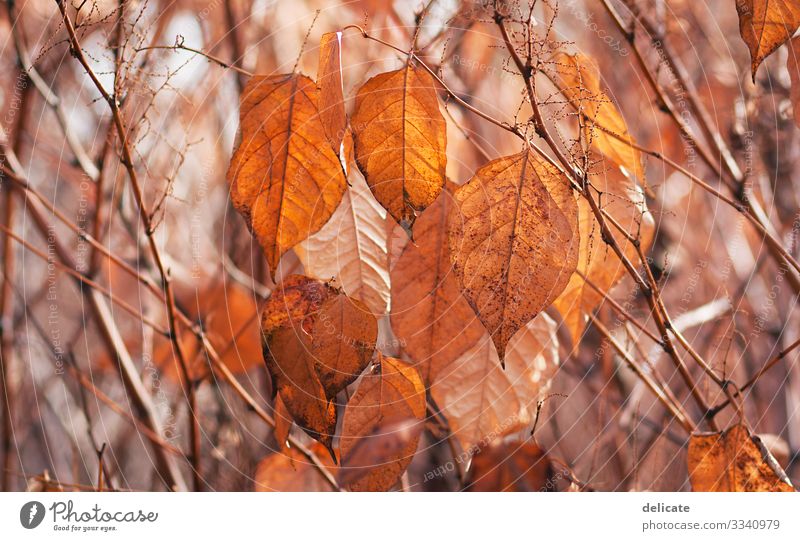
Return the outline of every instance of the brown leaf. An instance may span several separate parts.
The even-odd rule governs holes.
[[[471,465],[472,483],[467,487],[470,492],[522,492],[551,491],[555,489],[553,466],[545,452],[530,440],[509,442],[503,441],[495,441],[482,449],[473,459]]]
[[[320,231],[295,247],[295,251],[302,262],[306,273],[321,279],[332,279],[349,297],[363,301],[373,313],[380,315],[385,314],[389,301],[390,279],[388,267],[386,212],[375,200],[359,173],[351,173],[351,187],[346,192],[342,202],[330,220]]]
[[[492,337],[502,362],[508,341],[522,327],[556,299],[566,286],[577,264],[579,246],[577,216],[577,205],[567,180],[557,169],[531,152],[525,151],[519,154],[497,159],[482,167],[471,180],[455,192],[456,205],[449,217],[449,247],[455,273],[461,285],[463,293]]]
[[[391,321],[393,330],[403,345],[404,350],[415,362],[425,381],[429,382],[436,376],[430,369],[450,364],[471,348],[485,332],[472,309],[461,294],[457,280],[452,270],[448,246],[447,220],[453,204],[451,191],[443,191],[435,203],[423,212],[415,224],[413,229],[416,245],[409,241],[391,272],[392,294]]]
[[[458,440],[465,451],[474,452],[479,444],[521,430],[532,422],[538,400],[543,397],[558,366],[558,346],[555,322],[545,314],[540,314],[513,337],[509,344],[505,369],[501,368],[495,348],[486,333],[473,348],[452,363],[436,367],[434,371],[437,375],[431,387],[431,394],[438,407],[447,419],[452,433]]]
[[[695,434],[690,437],[688,452],[688,466],[691,484],[694,491],[701,492],[794,492],[793,487],[783,471],[758,438],[752,436],[744,425],[737,425],[720,433]]]
[[[370,458],[360,453],[354,457],[362,439],[384,433],[381,428],[397,424],[402,421],[424,419],[426,410],[425,387],[419,374],[414,368],[397,359],[381,356],[379,371],[365,376],[355,393],[348,403],[345,411],[340,444],[342,462],[356,462],[359,466],[368,468],[368,472],[347,487],[352,491],[385,491],[390,489],[399,479],[413,458],[419,441],[419,433],[408,438],[406,444],[392,453],[375,453],[371,464],[365,464]]]
[[[358,91],[351,121],[354,135],[356,160],[377,200],[386,208],[391,216],[409,232],[417,214],[432,204],[441,191],[445,181],[446,159],[446,129],[444,119],[439,109],[434,80],[428,72],[409,64],[399,70],[382,73],[368,80]]]
[[[286,407],[279,393],[275,398],[274,403],[274,411],[273,416],[275,423],[275,425],[273,433],[279,447],[279,451],[283,452],[286,447],[286,443],[288,439],[293,421],[291,414]]]
[[[295,448],[287,448],[282,452],[274,453],[261,460],[257,467],[254,478],[254,489],[258,492],[332,492],[332,487],[307,457]],[[336,468],[330,458],[325,455],[320,445],[316,444],[310,449],[330,471],[335,472]]]
[[[593,187],[602,194],[598,202],[600,207],[631,235],[639,236],[642,249],[646,251],[652,242],[654,227],[652,216],[648,213],[643,193],[636,183],[626,177],[617,168],[606,168],[590,176]],[[580,246],[577,269],[595,285],[607,293],[627,272],[622,262],[603,240],[599,224],[587,201],[581,197],[578,201],[578,215]],[[584,331],[587,314],[592,312],[603,302],[603,297],[576,272],[572,276],[566,288],[553,305],[562,313],[565,324],[576,343]],[[627,257],[633,261],[639,261],[636,250],[617,228],[609,224],[612,234]]]
[[[559,51],[553,59],[556,64],[556,74],[555,81],[558,87],[574,108],[580,112],[583,118],[584,136],[596,149],[642,182],[646,181],[641,153],[631,145],[637,143],[629,133],[627,124],[614,103],[601,88],[599,70],[591,59],[580,54],[570,55]],[[621,136],[621,140],[613,135]]]
[[[347,120],[345,111],[344,94],[341,61],[341,46],[342,32],[324,33],[320,39],[319,64],[317,79],[317,85],[319,89],[319,116],[328,142],[346,169],[347,159],[345,148],[343,143],[347,129]]]
[[[790,76],[791,86],[790,95],[795,123],[800,128],[800,36],[792,39],[789,43],[788,51],[787,68]]]
[[[757,69],[766,57],[773,53],[777,48],[790,39],[800,26],[800,4],[795,0],[737,0],[736,5],[739,21],[740,35],[750,50],[752,76],[754,81]]]
[[[331,450],[337,418],[336,409],[332,401],[336,394],[357,378],[370,361],[374,351],[377,334],[377,323],[374,316],[358,301],[349,298],[330,286],[305,277],[294,276],[289,278],[283,288],[272,296],[263,313],[262,326],[264,345],[264,358],[274,383],[274,388],[288,411],[300,427]]]
[[[333,214],[344,193],[346,182],[339,158],[330,147],[317,109],[319,92],[313,81],[303,74],[254,76],[248,82],[242,94],[240,117],[241,141],[233,156],[227,176],[231,186],[231,198],[236,209],[243,215],[262,246],[270,269],[274,273],[281,257],[285,252],[321,228]]]

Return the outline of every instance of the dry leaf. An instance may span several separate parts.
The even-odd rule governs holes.
[[[293,418],[300,427],[331,450],[337,417],[335,406],[332,401],[336,394],[359,376],[373,356],[377,334],[377,321],[361,302],[349,298],[327,285],[305,277],[293,276],[269,301],[263,313],[262,328],[265,360],[274,383],[274,389]]]
[[[358,91],[351,121],[354,136],[356,160],[376,198],[392,217],[408,231],[412,227],[416,214],[432,204],[441,191],[445,181],[446,159],[446,129],[444,119],[439,109],[434,80],[428,72],[409,64],[399,70],[382,73],[368,80]]]
[[[264,250],[270,269],[274,273],[281,257],[285,252],[321,228],[333,214],[344,193],[346,182],[339,158],[330,147],[317,109],[319,92],[313,81],[303,74],[254,76],[247,83],[241,99],[240,123],[241,141],[233,156],[227,176],[231,186],[231,198],[235,207],[245,218]]]
[[[385,438],[380,429],[403,421],[424,419],[426,410],[425,387],[417,370],[396,358],[381,357],[379,371],[365,376],[345,409],[340,445],[342,462],[354,462],[353,455],[362,444],[360,440],[371,436]],[[369,471],[347,487],[351,490],[362,491],[387,491],[396,483],[413,458],[419,441],[419,433],[414,437],[407,438],[407,443],[388,456],[384,453],[374,454],[372,464],[364,465],[365,457],[355,460],[362,468],[367,467]]]
[[[545,314],[541,314],[512,338],[509,345],[505,369],[501,368],[495,348],[486,334],[470,351],[452,363],[435,369],[437,376],[431,387],[431,394],[435,402],[448,421],[452,433],[458,440],[465,451],[474,452],[481,442],[492,441],[506,434],[517,432],[532,422],[538,400],[546,394],[551,379],[558,367],[558,346],[555,322]]]
[[[222,283],[213,282],[199,290],[176,287],[176,298],[193,321],[200,321],[209,341],[219,355],[222,363],[235,374],[241,374],[261,364],[262,360],[258,323],[258,307],[253,293],[236,282]],[[184,357],[188,363],[190,378],[194,380],[205,378],[210,374],[209,363],[195,334],[184,328],[180,334],[180,344]],[[157,337],[154,342],[153,360],[164,374],[180,380],[182,372],[171,341],[163,337]]]
[[[415,362],[425,381],[429,382],[435,377],[430,368],[446,365],[455,360],[471,348],[485,332],[472,309],[461,294],[457,280],[452,270],[448,246],[447,221],[453,203],[451,191],[443,191],[435,203],[425,210],[416,222],[413,230],[416,244],[409,242],[392,270],[392,300],[391,321],[393,330],[401,342],[405,351]]]
[[[790,95],[795,123],[800,128],[800,37],[795,37],[789,43],[787,65],[787,69],[790,76],[791,86]]]
[[[766,57],[773,53],[777,48],[790,39],[800,26],[800,4],[795,0],[736,0],[736,7],[739,18],[739,25],[740,35],[750,50],[752,76],[754,81],[757,69]]]
[[[398,454],[405,452],[405,449],[413,445],[415,448],[419,439],[424,423],[414,419],[402,419],[394,422],[376,425],[370,433],[357,439],[348,454],[339,471],[338,482],[344,486],[353,485],[370,474],[376,465],[384,464],[395,460]]]
[[[553,59],[556,64],[556,84],[574,108],[580,112],[583,118],[584,136],[598,151],[641,181],[645,182],[645,176],[641,153],[630,144],[635,144],[635,140],[629,133],[627,124],[614,103],[601,88],[599,70],[591,59],[580,54],[570,55],[559,51]],[[621,136],[621,140],[613,135]]]
[[[626,177],[617,168],[605,168],[590,177],[593,186],[600,193],[599,206],[630,234],[639,236],[641,248],[646,251],[652,242],[654,227],[652,216],[648,212],[642,191],[634,182]],[[580,245],[577,269],[601,290],[608,292],[628,272],[623,263],[603,240],[599,224],[587,201],[581,197],[578,201],[578,214]],[[603,302],[603,297],[576,272],[571,278],[564,291],[553,304],[561,313],[575,343],[579,340],[584,330],[587,314],[592,312]],[[637,251],[616,227],[609,224],[612,234],[627,257],[633,261],[638,261]]]
[[[455,273],[462,287],[462,292],[491,335],[502,362],[508,341],[522,327],[556,299],[566,286],[577,265],[579,243],[577,217],[577,205],[567,180],[557,169],[531,152],[525,151],[519,154],[497,159],[482,167],[471,180],[455,192],[456,206],[449,217],[449,247]]]
[[[468,491],[479,492],[522,492],[551,491],[555,489],[553,467],[545,452],[530,440],[512,442],[496,441],[481,449],[472,460],[470,469],[472,482],[468,486]]]
[[[756,437],[752,436],[744,425],[737,425],[720,433],[695,434],[691,436],[688,451],[688,467],[692,489],[697,492],[793,492],[794,488],[776,461]]]
[[[286,448],[283,452],[273,453],[260,461],[255,472],[254,487],[256,492],[331,492],[332,488],[319,471],[308,458],[295,448]],[[336,471],[335,466],[322,450],[321,446],[317,444],[310,449],[322,462],[325,467],[332,472]]]
[[[390,279],[388,267],[386,212],[374,199],[359,173],[351,173],[351,184],[338,208],[331,219],[320,231],[295,247],[295,251],[303,264],[306,273],[321,279],[332,279],[349,297],[363,301],[374,314],[381,315],[386,312],[389,302]]]
[[[341,161],[345,170],[347,169],[347,157],[345,149],[344,140],[347,129],[341,61],[341,46],[342,32],[325,33],[320,39],[319,62],[317,85],[319,89],[319,116],[328,142]]]

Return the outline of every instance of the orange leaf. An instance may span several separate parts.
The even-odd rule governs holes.
[[[791,90],[790,94],[792,105],[795,124],[800,128],[800,37],[796,37],[789,42],[789,46],[787,64],[787,68],[790,76],[791,86]]]
[[[332,149],[336,153],[346,170],[347,158],[343,142],[347,131],[347,120],[345,110],[341,60],[341,46],[342,32],[324,33],[320,40],[319,61],[317,80],[317,85],[319,89],[319,97],[320,120],[325,131],[326,137]]]
[[[298,74],[272,76],[254,76],[248,82],[243,92],[240,115],[241,141],[234,154],[227,174],[231,187],[231,198],[235,207],[245,218],[264,250],[270,270],[274,273],[281,257],[285,252],[321,228],[333,214],[343,195],[346,183],[341,163],[329,144],[317,109],[319,90],[308,77]]]
[[[482,167],[471,180],[455,192],[456,206],[449,218],[449,245],[455,273],[459,280],[463,293],[491,335],[502,361],[510,337],[556,299],[566,286],[577,265],[579,245],[577,215],[577,205],[567,180],[557,169],[531,152],[524,151],[519,154],[497,159]]]
[[[761,443],[759,439],[752,436],[744,425],[737,425],[720,433],[695,434],[690,437],[688,452],[688,466],[691,484],[694,491],[701,492],[794,492],[793,487],[783,471],[772,456]]]
[[[333,489],[308,458],[295,448],[286,448],[283,452],[273,453],[260,461],[255,472],[254,487],[256,492],[329,492]],[[310,449],[322,462],[324,466],[330,470],[335,472],[335,467],[331,460],[322,451],[321,447],[317,444]]]
[[[584,136],[596,149],[642,182],[646,180],[640,152],[631,145],[636,142],[629,133],[627,124],[614,103],[601,88],[599,71],[592,59],[579,54],[571,55],[559,52],[553,58],[556,64],[556,84],[575,109],[579,111],[583,118]]]
[[[631,235],[639,237],[642,250],[647,250],[653,238],[654,226],[652,217],[648,212],[642,191],[634,182],[626,177],[617,168],[607,168],[589,176],[593,186],[602,195],[598,202],[600,207]],[[599,224],[587,201],[582,198],[578,200],[578,216],[580,240],[580,248],[577,269],[601,290],[607,292],[628,273],[622,262],[603,240]],[[592,312],[603,302],[603,296],[592,287],[576,272],[571,278],[565,290],[553,304],[561,313],[575,343],[579,340],[584,329],[587,314]],[[609,224],[612,234],[627,257],[633,261],[638,261],[637,251],[616,227]]]
[[[773,53],[777,48],[790,39],[800,26],[800,4],[795,0],[737,0],[736,5],[739,21],[740,35],[750,50],[752,76],[754,81],[757,69],[766,57]]]
[[[444,191],[434,203],[420,215],[413,229],[417,244],[407,243],[391,272],[392,292],[391,322],[393,330],[401,342],[405,351],[416,363],[425,381],[429,382],[436,376],[431,370],[455,360],[471,348],[485,332],[472,309],[461,294],[457,280],[452,271],[447,239],[447,220],[453,204],[451,191]]]
[[[305,277],[294,276],[289,278],[280,293],[276,292],[265,307],[262,322],[265,360],[277,392],[288,411],[300,427],[331,450],[337,415],[333,397],[358,377],[371,359],[377,336],[377,321],[363,304],[349,298],[327,285]]]
[[[385,207],[393,218],[409,232],[417,214],[432,204],[441,191],[445,181],[446,159],[446,125],[439,108],[434,80],[428,72],[409,64],[399,70],[382,73],[368,80],[358,91],[351,123],[354,134],[356,160],[377,200]]]
[[[425,387],[417,370],[397,359],[381,356],[379,371],[365,376],[355,393],[348,403],[345,411],[340,444],[341,456],[344,463],[355,464],[355,467],[369,469],[348,487],[352,491],[385,491],[390,489],[400,478],[414,456],[419,440],[419,432],[405,438],[404,433],[397,436],[406,440],[403,446],[394,446],[394,453],[374,453],[370,464],[369,455],[358,451],[362,438],[388,438],[380,429],[394,425],[399,430],[397,423],[410,420],[422,421],[426,410]]]

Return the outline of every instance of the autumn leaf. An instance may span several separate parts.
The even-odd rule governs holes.
[[[614,221],[634,237],[638,237],[642,250],[648,250],[653,237],[654,223],[647,209],[643,193],[636,183],[626,177],[617,168],[605,167],[589,177],[593,188],[599,195],[598,204]],[[578,216],[580,247],[577,269],[593,284],[607,293],[628,272],[623,263],[603,240],[599,224],[587,201],[581,197],[578,201]],[[587,315],[595,310],[603,301],[603,297],[577,271],[554,304],[562,315],[566,326],[576,343],[584,331]],[[636,249],[616,227],[609,226],[612,234],[627,257],[633,261],[639,261]]]
[[[348,454],[339,471],[338,482],[344,486],[351,486],[370,475],[377,465],[382,465],[394,461],[399,454],[404,453],[406,449],[412,446],[415,448],[423,428],[423,423],[413,419],[403,419],[398,421],[376,425],[371,432],[357,439]]]
[[[790,77],[791,87],[790,94],[795,124],[800,128],[800,37],[795,37],[789,43],[788,52],[787,67]]]
[[[274,274],[281,257],[285,252],[321,228],[333,214],[344,193],[346,182],[340,161],[328,142],[318,110],[319,92],[314,82],[303,74],[254,76],[247,83],[241,99],[240,122],[241,141],[234,154],[227,174],[233,204],[243,216],[264,250],[270,269]]]
[[[462,292],[490,334],[502,362],[508,341],[522,327],[556,299],[566,286],[577,265],[579,244],[576,202],[566,178],[554,167],[529,151],[497,159],[482,167],[470,181],[455,192],[456,205],[449,217],[449,246],[455,274],[461,284]]]
[[[444,119],[439,109],[434,80],[428,72],[409,63],[404,68],[379,74],[367,81],[358,91],[351,123],[353,130],[357,163],[376,198],[392,217],[409,232],[417,214],[433,203],[441,191],[445,181],[446,157],[446,129]]]
[[[480,450],[472,459],[470,471],[472,481],[468,484],[468,490],[475,492],[522,492],[553,491],[555,487],[553,466],[545,452],[531,440],[514,441],[496,440]]]
[[[274,383],[274,389],[297,424],[332,451],[332,441],[337,419],[336,407],[332,400],[336,394],[357,378],[370,361],[374,351],[377,334],[377,323],[374,316],[358,301],[349,298],[330,286],[306,277],[293,276],[288,278],[282,289],[271,297],[262,314],[262,329],[265,360]]]
[[[342,32],[324,33],[320,39],[319,58],[319,65],[317,79],[317,85],[319,89],[319,117],[325,131],[325,135],[331,147],[339,158],[346,172],[347,169],[347,158],[344,141],[347,130],[347,121],[345,109],[341,61],[341,48]]]
[[[754,81],[756,72],[762,61],[784,43],[791,38],[800,26],[800,4],[795,0],[736,0],[736,7],[739,18],[739,25],[740,35],[750,50],[752,76]]]
[[[556,67],[555,83],[573,107],[579,112],[583,119],[582,125],[585,139],[592,144],[595,149],[606,156],[619,166],[624,168],[627,174],[634,175],[641,183],[646,182],[641,153],[631,145],[636,142],[629,132],[627,124],[614,103],[601,88],[599,70],[591,58],[578,54],[572,55],[560,52],[552,57]]]
[[[436,375],[430,391],[435,402],[448,421],[452,433],[465,451],[473,452],[486,439],[492,440],[523,429],[532,422],[538,400],[543,398],[558,367],[558,346],[555,322],[545,314],[541,314],[513,337],[509,344],[505,369],[501,368],[496,350],[486,334],[469,351],[453,362],[434,368]]]
[[[254,477],[254,487],[256,492],[332,492],[332,487],[309,459],[298,450],[294,448],[287,448],[282,452],[274,453],[261,460],[258,465]],[[318,444],[311,447],[311,451],[315,454],[329,471],[336,472],[336,468],[330,458],[325,455],[321,446]]]
[[[351,173],[351,187],[346,192],[342,202],[328,223],[318,232],[294,248],[307,274],[325,280],[332,279],[349,297],[362,301],[377,316],[386,312],[390,296],[390,279],[387,241],[386,212],[375,200],[359,173]]]
[[[401,340],[405,353],[413,359],[426,382],[430,382],[435,375],[431,370],[454,361],[471,348],[485,332],[472,309],[461,294],[457,280],[452,270],[448,246],[447,225],[448,216],[453,205],[451,191],[444,191],[434,203],[424,211],[416,222],[413,231],[417,244],[408,242],[391,272],[392,292],[391,324],[396,336]]]
[[[189,317],[201,323],[209,341],[225,366],[234,374],[241,374],[261,364],[262,360],[258,323],[258,307],[253,293],[236,282],[222,283],[214,281],[198,289],[175,286],[176,297],[179,303],[186,307]],[[205,378],[210,374],[209,362],[205,355],[203,346],[192,331],[185,328],[180,335],[180,346],[188,365],[190,378],[194,380]],[[153,362],[168,376],[180,380],[182,373],[172,341],[160,336],[154,342]]]
[[[424,419],[426,410],[425,387],[417,370],[396,358],[381,357],[378,371],[364,376],[356,392],[349,401],[345,410],[340,443],[342,463],[356,463],[362,468],[368,468],[368,472],[347,487],[352,491],[387,491],[396,483],[413,458],[419,441],[419,434],[412,435],[404,446],[397,446],[394,453],[376,453],[371,464],[364,464],[366,457],[353,461],[353,455],[362,444],[359,440],[370,437],[386,439],[385,433],[381,433],[381,427],[391,426],[403,421]]]
[[[692,489],[697,492],[794,492],[793,487],[783,471],[758,438],[752,436],[744,425],[736,425],[720,433],[693,434],[690,438],[688,452],[688,467]]]

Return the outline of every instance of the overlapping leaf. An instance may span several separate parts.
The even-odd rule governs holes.
[[[453,203],[451,191],[444,191],[434,203],[424,211],[415,224],[413,232],[417,243],[407,243],[391,272],[392,282],[392,300],[391,321],[393,330],[402,343],[405,351],[415,362],[426,382],[430,382],[436,375],[431,370],[451,363],[471,348],[486,333],[472,309],[461,294],[457,280],[452,270],[448,246],[447,221]]]
[[[227,175],[233,204],[244,217],[263,248],[270,269],[274,273],[282,254],[321,228],[334,212],[342,197],[346,183],[340,160],[329,144],[318,110],[319,91],[312,79],[300,74],[271,76],[254,76],[247,83],[241,99],[240,122],[241,141],[234,153]]]
[[[690,437],[688,452],[688,466],[692,490],[699,492],[793,492],[794,488],[779,465],[757,438],[753,437],[744,425],[736,425],[722,433],[695,434]]]
[[[647,250],[652,240],[654,228],[652,217],[647,211],[642,191],[634,182],[623,175],[615,168],[602,168],[595,174],[590,176],[592,184],[597,192],[602,194],[599,198],[599,207],[631,235],[639,238],[642,249]],[[580,242],[580,249],[577,268],[592,284],[607,293],[627,272],[622,262],[603,240],[599,224],[587,201],[581,197],[578,201],[578,215]],[[571,278],[565,290],[553,304],[561,313],[574,341],[578,341],[584,329],[587,315],[603,302],[603,297],[577,271]],[[609,225],[609,229],[627,257],[633,261],[638,261],[636,249],[615,226]]]
[[[554,167],[529,151],[495,160],[478,170],[474,178],[455,192],[456,205],[449,217],[449,245],[455,273],[461,285],[463,293],[491,335],[502,362],[508,342],[515,333],[557,298],[566,286],[577,265],[579,244],[576,202],[566,178]]]
[[[795,37],[789,43],[789,47],[787,65],[787,69],[789,73],[791,85],[790,96],[792,104],[794,120],[796,125],[800,128],[800,37]]]
[[[317,85],[319,89],[319,116],[330,146],[338,156],[346,171],[347,168],[347,157],[344,142],[347,129],[341,61],[341,48],[342,32],[324,33],[320,40],[319,59],[319,65],[317,79]]]
[[[226,283],[211,282],[198,290],[176,287],[176,297],[192,319],[201,323],[209,341],[225,366],[234,374],[243,373],[261,364],[261,349],[258,326],[258,307],[252,293],[236,282]],[[200,379],[208,376],[210,372],[208,361],[203,352],[203,348],[195,334],[185,328],[180,335],[180,345],[184,357],[187,361],[190,379]],[[153,356],[155,364],[167,375],[177,378],[183,377],[172,341],[160,337],[155,341]]]
[[[363,304],[347,297],[329,286],[305,277],[289,277],[282,293],[273,295],[264,310],[262,321],[265,360],[274,384],[274,389],[297,424],[331,451],[337,416],[335,405],[332,400],[337,393],[357,378],[369,362],[374,351],[377,334],[377,321]]]
[[[400,423],[424,420],[426,408],[425,387],[419,373],[411,366],[397,359],[382,356],[378,372],[364,377],[354,395],[347,404],[344,417],[340,444],[342,463],[369,470],[348,486],[351,490],[364,491],[387,491],[396,483],[411,461],[419,441],[419,432],[410,436],[404,444],[393,449],[393,453],[374,453],[371,464],[365,464],[366,456],[354,461],[352,456],[363,443],[362,438],[386,438],[385,427],[397,427],[393,429],[400,431]]]
[[[294,448],[287,448],[279,453],[274,453],[261,460],[257,467],[254,477],[254,487],[256,492],[330,492],[332,488],[319,471],[301,452]],[[316,444],[311,449],[329,471],[335,472],[336,468],[330,458],[325,456],[320,445]]]
[[[552,464],[544,451],[530,440],[514,441],[496,440],[480,450],[472,461],[470,469],[472,480],[468,487],[471,492],[525,492],[552,491],[556,488]]]
[[[513,337],[509,344],[505,370],[501,368],[496,350],[486,334],[469,351],[453,362],[435,368],[436,377],[431,388],[431,396],[447,419],[453,434],[459,441],[463,449],[471,452],[477,450],[479,443],[494,440],[506,434],[517,432],[531,423],[538,400],[543,397],[558,366],[558,346],[555,322],[545,314],[540,314]]]
[[[295,251],[302,262],[306,273],[321,279],[333,279],[349,297],[363,301],[371,311],[379,315],[385,313],[389,302],[390,285],[388,246],[388,230],[386,226],[386,211],[377,203],[359,173],[350,173],[351,185],[346,192],[342,202],[328,223],[317,233],[295,247]]]
[[[627,124],[614,103],[601,88],[599,70],[591,59],[579,54],[572,55],[560,52],[553,57],[556,67],[555,82],[568,101],[581,114],[585,140],[591,142],[594,148],[644,183],[645,177],[641,153],[631,145],[636,142],[629,132]]]
[[[752,75],[754,79],[756,71],[765,58],[771,54],[784,43],[791,38],[800,26],[800,4],[795,0],[736,0],[736,7],[739,18],[739,25],[740,35],[750,50]]]
[[[427,71],[408,63],[403,69],[379,74],[367,81],[358,91],[351,121],[355,143],[356,160],[377,200],[385,207],[393,218],[407,230],[412,227],[416,214],[432,204],[441,191],[445,181],[446,157],[446,130],[444,118],[439,110],[434,80]]]

